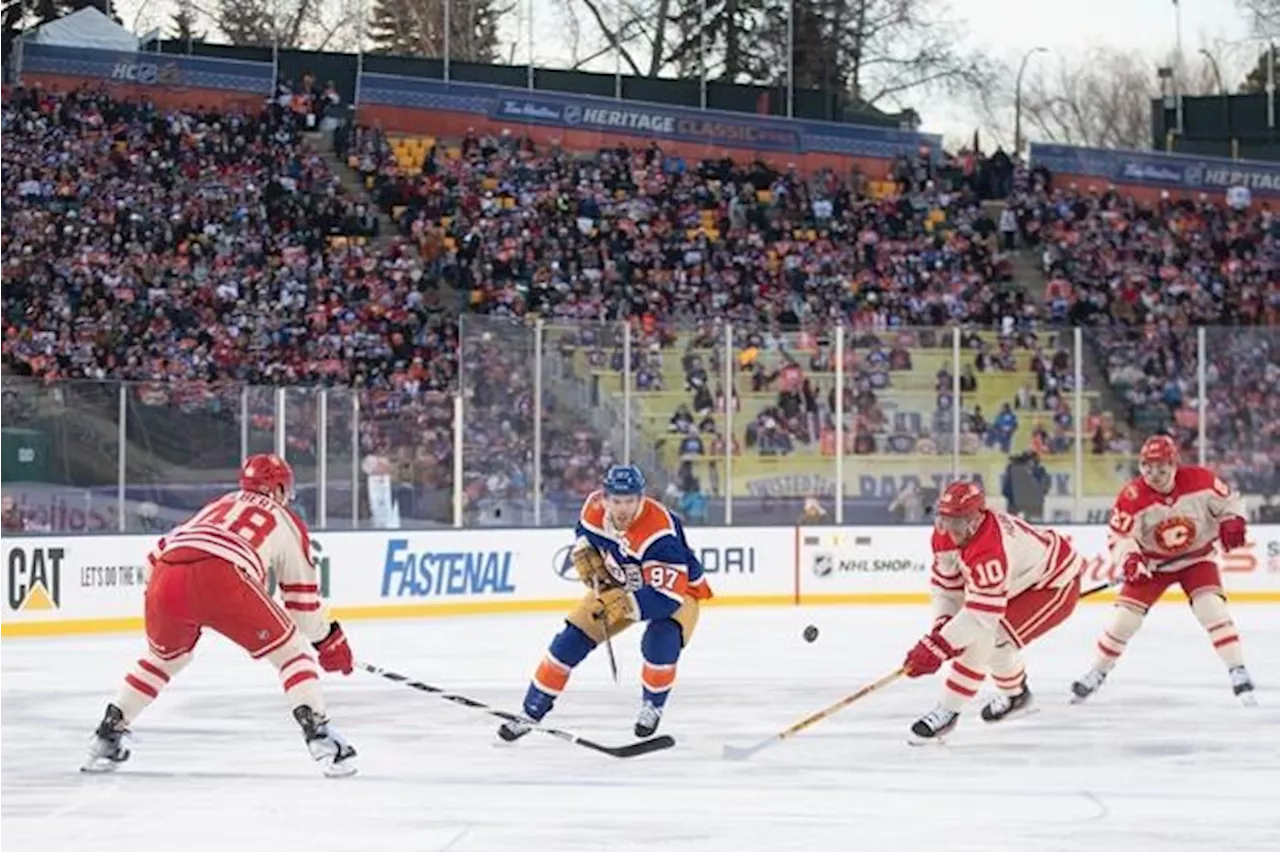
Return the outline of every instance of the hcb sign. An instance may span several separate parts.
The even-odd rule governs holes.
[[[322,546],[318,540],[311,538],[310,545],[312,563],[316,569],[318,577],[320,597],[327,599],[330,595],[330,559],[324,554]],[[277,578],[275,572],[272,568],[269,572],[267,588],[268,594],[274,596],[277,588]]]
[[[117,62],[113,67],[111,76],[114,80],[137,83],[145,85],[176,85],[180,83],[181,73],[177,64],[171,62],[160,65],[153,63]]]

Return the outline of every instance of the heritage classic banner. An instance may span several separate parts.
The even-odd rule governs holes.
[[[1245,186],[1255,197],[1280,198],[1280,164],[1255,161],[1125,150],[1110,150],[1049,144],[1032,144],[1030,152],[1032,164],[1045,166],[1054,175],[1085,180],[1092,178],[1118,185],[1136,186],[1174,191],[1221,193],[1234,186]]]
[[[923,145],[935,153],[941,150],[941,136],[880,127],[796,121],[722,111],[702,110],[643,102],[475,84],[367,73],[360,75],[360,106],[403,108],[437,112],[465,113],[492,120],[614,135],[664,139],[670,141],[802,155],[816,153],[889,160],[900,153],[916,154]]]
[[[36,44],[25,44],[22,50],[22,75],[44,75],[140,87],[174,88],[266,96],[272,92],[274,73],[271,63],[138,52],[134,53]]]

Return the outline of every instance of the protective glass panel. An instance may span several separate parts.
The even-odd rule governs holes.
[[[358,416],[360,527],[374,529],[451,526],[453,521],[453,395],[439,391],[422,391],[409,397],[401,390],[370,390],[361,392]]]
[[[1001,331],[966,329],[960,331],[961,426],[959,472],[962,477],[981,481],[991,501],[1028,520],[1064,523],[1071,522],[1077,481],[1075,450],[1077,433],[1074,343],[1073,332],[1035,331],[1010,328]],[[1097,403],[1097,392],[1085,388],[1085,414]]]
[[[463,315],[460,326],[460,377],[463,396],[463,453],[464,523],[468,526],[507,527],[532,525],[533,519],[534,326],[512,318]]]
[[[1280,405],[1280,330],[1273,327],[1206,328],[1206,366],[1207,414],[1205,426],[1205,460],[1224,478],[1241,490],[1250,506],[1263,522],[1280,523]],[[1191,426],[1191,416],[1182,414],[1187,429]]]
[[[19,514],[27,532],[105,532],[118,530],[119,397],[119,384],[112,382],[73,381],[52,383],[6,376],[3,383],[3,459],[0,469],[3,475],[3,492],[6,529],[17,526]],[[126,505],[126,519],[132,513]]]
[[[651,417],[644,390],[632,396],[629,421],[623,392],[624,328],[621,323],[556,320],[543,325],[541,372],[541,443],[540,450],[542,498],[538,521],[544,526],[562,526],[574,523],[584,498],[598,488],[606,468],[624,457],[629,442],[632,456],[649,478],[651,491],[659,494],[667,478],[661,458],[663,434]],[[663,372],[662,385],[668,384]]]
[[[1083,368],[1087,390],[1097,390],[1097,397],[1090,397],[1082,429],[1085,446],[1084,468],[1080,499],[1086,520],[1103,520],[1122,485],[1137,473],[1137,454],[1144,440],[1154,434],[1178,434],[1180,444],[1194,459],[1195,407],[1189,404],[1196,396],[1196,334],[1194,329],[1164,330],[1116,326],[1108,329],[1083,329]]]
[[[185,520],[208,501],[235,488],[241,459],[243,386],[227,383],[175,382],[127,383],[126,459],[127,527],[132,532],[159,532]],[[259,417],[258,430],[269,434],[274,420],[269,413]],[[261,451],[269,451],[273,448],[266,442]],[[270,400],[269,388],[264,396]]]

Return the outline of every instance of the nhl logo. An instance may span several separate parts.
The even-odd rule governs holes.
[[[830,554],[819,554],[814,557],[813,566],[813,571],[816,576],[823,577],[830,575],[833,572],[835,565],[834,557]]]

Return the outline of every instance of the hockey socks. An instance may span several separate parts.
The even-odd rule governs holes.
[[[571,671],[594,649],[595,643],[577,626],[567,623],[565,628],[552,641],[546,654],[537,669],[526,693],[523,708],[527,716],[535,721],[539,720],[551,710],[555,700],[563,691],[567,685]]]
[[[660,713],[666,702],[676,677],[676,664],[680,655],[682,643],[682,634],[679,624],[669,618],[650,622],[646,629],[641,645],[644,661],[642,671],[642,698],[644,704],[653,706]]]

